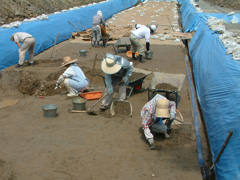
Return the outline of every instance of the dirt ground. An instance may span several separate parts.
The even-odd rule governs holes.
[[[107,47],[93,48],[89,41],[83,41],[81,37],[77,36],[55,46],[53,58],[49,58],[53,49],[51,48],[35,56],[35,66],[18,69],[10,67],[2,71],[2,76],[0,80],[0,147],[0,180],[23,180],[27,179],[42,180],[76,180],[80,179],[89,180],[124,179],[139,180],[158,179],[173,180],[177,179],[192,180],[202,179],[201,173],[198,162],[190,95],[187,77],[185,80],[182,89],[179,93],[180,98],[178,109],[183,117],[184,123],[175,122],[170,133],[171,139],[165,139],[160,135],[155,135],[155,141],[159,149],[155,151],[151,151],[140,130],[141,124],[140,113],[141,109],[148,100],[148,92],[146,88],[150,86],[153,75],[149,74],[146,78],[140,91],[132,93],[131,97],[126,100],[131,103],[133,110],[131,118],[127,113],[117,112],[115,116],[111,116],[109,111],[99,112],[100,102],[92,109],[99,114],[95,116],[84,113],[69,113],[68,110],[73,108],[72,99],[66,97],[67,92],[65,88],[54,90],[55,84],[58,77],[65,69],[60,68],[64,56],[70,56],[78,59],[78,64],[83,70],[87,77],[92,80],[91,84],[95,91],[104,91],[104,85],[103,78],[99,76],[90,76],[95,73],[104,75],[100,67],[101,59],[108,53],[116,54],[112,45],[117,41],[108,41]],[[172,29],[169,24],[168,17],[173,24],[174,18],[172,9],[176,7],[175,2],[148,2],[117,15],[112,19],[108,20],[108,25],[115,26],[115,31],[120,37],[124,32],[118,31],[120,27],[133,26],[136,22],[145,24],[155,21],[159,24],[156,34],[173,34]],[[185,54],[184,46],[181,41],[177,42],[172,39],[162,41],[158,39],[151,39],[150,49],[154,52],[152,60],[146,60],[146,64],[133,61],[134,67],[153,72],[161,72],[179,74],[186,74],[186,70],[184,58]],[[48,104],[54,104],[58,106],[56,118],[49,119],[43,116],[42,106]],[[119,48],[119,55],[127,58],[126,53],[126,48]],[[79,50],[87,49],[87,56],[80,56]],[[87,108],[91,107],[97,100],[93,100],[86,103]],[[203,144],[204,154],[207,158],[207,147]],[[175,96],[171,93],[169,99],[175,100]],[[96,54],[97,58],[95,69],[93,67]],[[162,7],[165,9],[161,13],[157,10]],[[140,11],[146,14],[140,17]],[[180,113],[176,118],[181,119]]]

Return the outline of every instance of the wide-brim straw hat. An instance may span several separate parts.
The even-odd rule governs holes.
[[[78,59],[71,59],[71,57],[69,56],[67,56],[63,58],[63,62],[61,66],[61,67],[65,67],[67,65],[75,63]]]
[[[163,118],[169,118],[170,116],[169,111],[169,107],[168,109],[169,105],[169,100],[165,99],[161,99],[157,101],[156,110],[156,117]]]
[[[14,32],[10,38],[11,41],[14,41],[14,37],[15,33]]]
[[[116,62],[118,61],[109,58],[105,58],[105,60],[104,58],[101,64],[101,67],[104,73],[109,74],[114,74],[118,72],[118,71],[123,67]]]

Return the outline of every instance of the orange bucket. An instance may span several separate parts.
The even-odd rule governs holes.
[[[100,99],[102,96],[102,91],[93,91],[93,92],[79,93],[80,96],[85,99],[89,100],[93,100]]]
[[[132,58],[132,51],[127,51],[126,56],[130,58]],[[138,57],[139,53],[137,51],[135,54],[135,57]]]

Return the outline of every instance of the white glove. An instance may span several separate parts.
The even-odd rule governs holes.
[[[19,47],[18,53],[20,53],[21,49]]]
[[[176,118],[176,114],[172,112],[170,114],[170,119],[175,119]]]
[[[154,142],[153,138],[149,138],[151,139],[148,139],[148,142],[151,146]]]
[[[55,87],[55,90],[59,88],[59,84],[57,83]]]

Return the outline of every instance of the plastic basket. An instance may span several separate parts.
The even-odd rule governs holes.
[[[82,93],[78,94],[83,98],[89,100],[93,100],[100,99],[102,96],[102,91],[94,91],[92,92]]]

